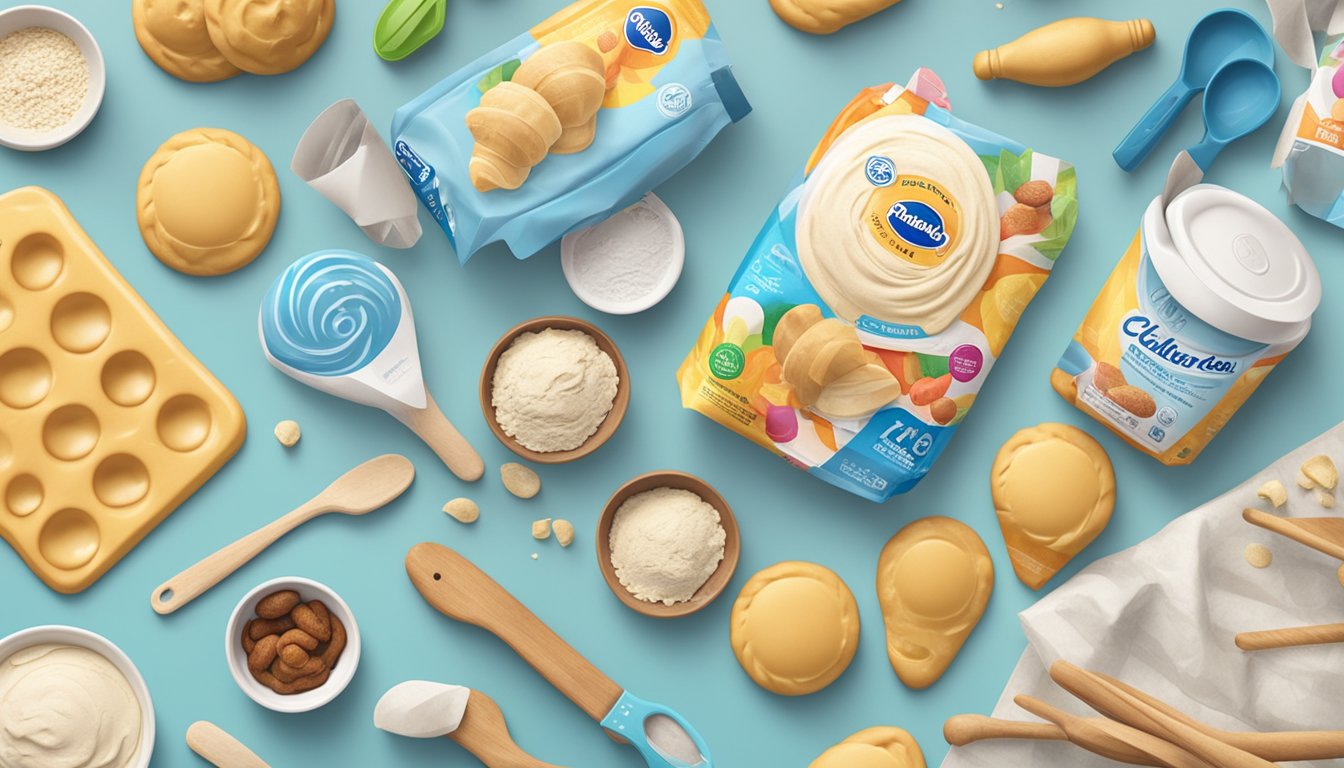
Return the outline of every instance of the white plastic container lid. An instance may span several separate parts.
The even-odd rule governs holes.
[[[1154,267],[1173,298],[1207,323],[1227,333],[1250,340],[1270,344],[1295,341],[1305,335],[1321,297],[1321,281],[1311,257],[1293,232],[1267,209],[1247,197],[1217,185],[1199,183],[1176,196],[1163,211],[1160,197],[1151,203],[1144,217],[1144,241]]]

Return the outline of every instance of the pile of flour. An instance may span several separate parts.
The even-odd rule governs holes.
[[[581,331],[549,328],[542,331],[521,334],[500,356],[492,382],[492,402],[497,422],[504,431],[528,449],[539,452],[554,452],[571,450],[580,446],[598,429],[611,409],[617,393],[619,380],[615,365],[609,355],[600,349],[592,337]]]
[[[718,510],[692,491],[664,487],[630,496],[615,512],[609,538],[612,565],[621,584],[638,599],[670,605],[690,600],[716,570],[725,553],[726,534]]]

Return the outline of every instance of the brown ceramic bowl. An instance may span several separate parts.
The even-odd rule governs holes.
[[[621,423],[628,407],[631,391],[630,376],[623,357],[610,337],[592,324],[577,318],[562,316],[546,316],[527,321],[512,328],[497,341],[487,357],[480,378],[480,402],[486,422],[499,441],[519,456],[531,462],[542,464],[557,464],[573,461],[592,453],[612,436]],[[582,331],[594,339],[598,347],[609,355],[615,365],[618,377],[618,389],[610,411],[597,430],[581,445],[571,450],[552,452],[539,452],[528,449],[506,433],[497,422],[492,402],[492,384],[499,358],[518,336],[527,332],[539,332],[548,328]]]
[[[621,486],[610,498],[603,509],[598,525],[596,543],[599,566],[610,589],[626,606],[639,613],[656,618],[673,618],[692,614],[706,607],[723,591],[733,576],[740,558],[741,544],[737,522],[729,505],[713,487],[699,478],[686,473],[671,471],[658,471],[638,476]],[[621,584],[611,563],[610,532],[616,511],[632,495],[663,487],[688,490],[698,495],[718,511],[726,536],[724,556],[716,570],[688,601],[671,605],[644,601],[637,598]]]

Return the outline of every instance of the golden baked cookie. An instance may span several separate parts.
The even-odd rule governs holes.
[[[814,34],[829,34],[896,4],[900,0],[770,0],[770,4],[778,16],[787,23],[799,30]]]
[[[204,0],[208,33],[213,43],[230,62],[246,72],[265,75],[281,74],[297,68],[309,59],[326,40],[334,20],[335,0]]]
[[[913,737],[903,729],[894,727],[874,727],[857,732],[824,752],[810,764],[808,768],[927,768],[921,748]]]
[[[877,591],[885,621],[889,660],[906,687],[923,690],[938,680],[947,669],[982,616],[992,592],[994,577],[993,563],[980,537],[968,526],[951,518],[935,516],[915,521],[898,532],[883,548],[878,562]]]
[[[730,622],[730,641],[739,663],[757,685],[780,695],[795,696],[809,694],[823,689],[839,677],[851,663],[858,645],[860,624],[857,604],[850,590],[833,571],[812,563],[788,561],[766,568],[752,576],[743,587],[732,610]]]
[[[1113,467],[1103,447],[1086,432],[1065,424],[1045,423],[1016,432],[1000,449],[991,470],[991,492],[1007,548],[1018,578],[1033,589],[1039,589],[1102,532],[1112,518],[1116,489]]]
[[[267,156],[243,137],[224,129],[200,128],[180,132],[162,144],[144,166],[138,182],[136,208],[139,227],[148,249],[164,264],[178,271],[195,275],[219,275],[239,269],[254,260],[270,240],[278,218],[280,201],[277,179]]]
[[[138,41],[145,53],[164,71],[178,78],[193,82],[214,82],[233,77],[242,71],[227,60],[211,41],[207,28],[204,10],[204,0],[133,0],[132,7],[133,26]]]

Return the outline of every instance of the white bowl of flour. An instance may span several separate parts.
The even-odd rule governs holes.
[[[94,37],[84,25],[67,13],[46,6],[24,5],[0,11],[0,145],[24,151],[42,151],[62,145],[83,131],[92,120],[101,105],[105,88],[105,69],[101,51]]]
[[[633,314],[650,308],[667,296],[678,281],[684,264],[685,250],[683,231],[676,217],[660,199],[650,193],[637,203],[616,213],[601,223],[566,235],[561,241],[561,265],[566,280],[578,298],[592,308],[610,314]]]

